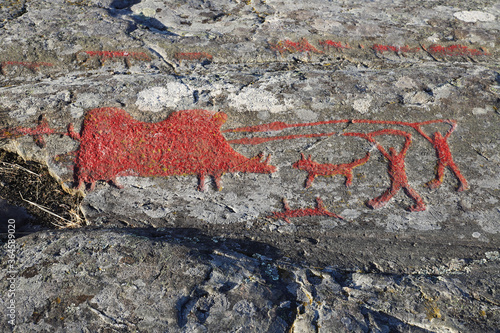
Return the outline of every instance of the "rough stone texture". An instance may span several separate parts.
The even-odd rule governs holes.
[[[405,160],[409,183],[428,205],[424,212],[407,211],[414,202],[401,190],[384,208],[373,210],[366,203],[389,188],[388,162],[369,140],[341,135],[273,141],[257,145],[231,143],[232,149],[249,158],[263,152],[279,170],[271,175],[255,173],[228,173],[222,176],[222,190],[218,191],[209,181],[207,191],[198,191],[196,175],[161,177],[117,177],[123,188],[99,181],[94,191],[87,190],[81,207],[92,229],[38,232],[18,239],[17,261],[17,331],[79,331],[286,332],[326,332],[348,330],[362,332],[496,332],[500,326],[499,294],[500,198],[499,118],[500,114],[499,29],[500,5],[494,1],[336,1],[159,1],[64,0],[55,1],[3,1],[0,5],[0,130],[36,126],[38,117],[44,113],[50,127],[63,134],[70,122],[79,133],[88,110],[100,107],[120,107],[138,121],[160,122],[177,110],[200,109],[225,112],[229,117],[221,130],[277,122],[292,124],[344,119],[362,119],[413,122],[453,119],[459,124],[448,140],[453,158],[471,189],[458,193],[456,177],[447,167],[443,185],[433,190],[424,185],[435,177],[436,154],[432,145],[413,128],[352,122],[251,133],[222,133],[228,139],[328,133],[372,132],[386,128],[408,131],[413,139]],[[28,136],[2,138],[1,146],[30,160],[42,161],[68,187],[75,186],[70,152],[78,150],[78,142],[65,135],[47,135],[42,149]],[[310,188],[303,188],[308,173],[291,167],[303,153],[319,163],[343,164],[362,157],[370,150],[370,161],[354,169],[352,186],[345,187],[345,176],[317,177]],[[315,197],[321,197],[327,210],[343,217],[315,216],[291,217],[289,222],[268,217],[274,212],[285,212],[281,200],[286,197],[292,210],[315,208]],[[1,201],[1,219],[24,219],[25,211]],[[375,137],[385,147],[402,147],[404,138],[387,135]],[[429,135],[450,128],[442,122],[421,127]],[[1,273],[0,288],[8,290],[7,273]],[[114,57],[84,51],[115,51]],[[0,319],[1,329],[11,329],[4,315]],[[8,267],[4,251],[1,268]]]
[[[22,250],[18,252],[15,265],[18,270],[17,311],[19,318],[15,331],[89,332],[112,331],[215,332],[308,332],[324,331],[435,332],[493,331],[499,321],[497,284],[500,259],[498,251],[487,252],[481,260],[454,259],[431,274],[400,274],[382,273],[375,262],[370,272],[340,270],[335,266],[320,268],[298,263],[271,245],[248,240],[210,237],[195,229],[138,229],[103,229],[51,232],[32,234],[21,239]],[[2,288],[6,287],[5,276],[2,272]],[[490,279],[481,278],[481,274],[488,274]],[[1,272],[8,271],[4,265]],[[470,280],[484,283],[479,285]]]

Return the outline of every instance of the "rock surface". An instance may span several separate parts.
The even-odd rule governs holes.
[[[16,326],[11,325],[7,316],[0,317],[0,327],[17,331],[319,332],[344,331],[369,332],[495,332],[500,326],[499,268],[500,226],[500,156],[498,152],[500,116],[499,29],[500,6],[494,1],[461,2],[375,1],[218,1],[89,0],[26,1],[0,3],[0,107],[1,189],[0,215],[5,232],[0,288],[9,290],[9,264],[15,266],[15,297],[1,297],[2,307],[16,300]],[[54,225],[87,225],[75,230],[42,230],[24,224],[42,222]],[[8,221],[16,221],[16,251],[9,263]],[[62,205],[44,204],[41,194],[51,193]],[[389,155],[390,147],[401,153],[398,158]]]

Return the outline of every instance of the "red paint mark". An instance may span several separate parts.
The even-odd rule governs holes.
[[[6,75],[6,69],[4,69],[8,66],[21,66],[29,69],[33,71],[35,71],[39,69],[39,67],[50,67],[54,65],[52,63],[40,62],[30,62],[10,61],[3,61],[0,66],[2,74]]]
[[[441,119],[437,120],[433,120],[421,122],[412,122],[414,123],[395,121],[386,121],[364,120],[352,120],[352,123],[386,124],[396,125],[409,126],[416,130],[421,135],[432,144],[435,149],[437,157],[436,178],[427,184],[432,189],[439,187],[442,183],[444,179],[444,171],[445,167],[449,167],[459,181],[458,191],[463,191],[469,188],[467,181],[460,171],[458,167],[454,162],[447,140],[456,128],[457,124],[455,120],[444,120]],[[432,139],[420,128],[425,125],[434,124],[437,123],[448,123],[451,127],[444,136],[440,132],[435,132]]]
[[[297,135],[278,136],[272,137],[263,137],[245,138],[230,140],[228,140],[228,143],[233,144],[246,144],[255,145],[260,144],[271,141],[284,140],[294,139],[301,138],[308,138],[317,137],[332,136],[337,134],[335,131],[330,133],[305,134]]]
[[[267,217],[277,219],[282,219],[288,223],[291,223],[289,218],[295,217],[316,216],[328,216],[343,219],[342,217],[329,211],[325,208],[322,200],[317,196],[316,201],[317,207],[313,209],[314,208],[296,209],[292,210],[290,207],[286,198],[283,198],[283,202],[284,210],[283,212],[274,212],[269,216]]]
[[[433,44],[427,48],[424,47],[424,50],[432,54],[436,54],[446,56],[479,56],[490,55],[488,52],[480,50],[475,49],[471,49],[465,46],[457,44],[445,47],[437,44]]]
[[[315,122],[290,124],[282,122],[275,122],[264,124],[259,125],[242,127],[224,130],[223,132],[256,132],[277,131],[289,128],[300,127],[307,127],[323,125],[329,124],[350,123],[382,124],[383,125],[395,125],[415,127],[437,123],[441,123],[448,122],[448,120],[439,119],[420,122],[413,122],[391,121],[379,120],[357,119],[342,119],[340,120],[332,120]]]
[[[116,51],[79,51],[76,55],[78,61],[80,54],[85,54],[90,58],[94,57],[98,58],[103,64],[107,59],[120,58],[124,58],[128,65],[130,65],[129,60],[130,58],[141,61],[151,61],[150,57],[146,53],[142,52],[138,52]]]
[[[0,138],[14,138],[27,135],[32,136],[35,142],[38,146],[42,148],[46,146],[45,141],[42,135],[55,134],[64,134],[55,131],[55,130],[50,128],[46,119],[43,114],[38,120],[38,124],[35,128],[31,129],[32,128],[19,127],[12,129],[6,129],[0,132]]]
[[[277,131],[289,128],[298,127],[305,127],[323,125],[328,124],[347,123],[351,120],[330,120],[328,121],[323,121],[311,123],[306,123],[290,124],[282,122],[274,122],[260,125],[243,127],[225,130],[222,132],[258,132],[273,131]]]
[[[437,172],[436,179],[428,183],[428,186],[433,189],[441,185],[444,178],[444,168],[448,166],[460,182],[458,191],[462,191],[468,189],[468,183],[461,173],[458,167],[454,162],[452,156],[447,140],[456,127],[456,121],[452,120],[437,119],[419,122],[388,121],[382,120],[355,119],[345,119],[341,120],[334,120],[305,123],[290,124],[282,122],[275,122],[253,126],[243,127],[225,130],[222,132],[256,132],[277,131],[290,128],[316,126],[328,124],[348,123],[357,124],[363,123],[368,124],[391,125],[406,126],[414,129],[431,143],[436,150],[437,160],[437,164],[436,168]],[[296,135],[279,136],[269,137],[259,137],[236,139],[227,142],[234,144],[249,144],[254,145],[272,141],[314,137],[331,136],[338,133],[333,132],[331,133],[323,133]],[[447,123],[452,126],[444,137],[439,132],[435,132],[433,138],[431,138],[421,130],[422,126],[438,123]],[[337,135],[362,137],[369,140],[366,134],[358,133],[343,133]]]
[[[186,110],[174,112],[166,120],[156,123],[146,123],[135,120],[126,111],[116,108],[100,108],[89,111],[85,118],[80,136],[80,146],[77,156],[75,168],[75,180],[78,187],[82,188],[85,183],[90,183],[92,191],[97,180],[108,181],[117,186],[116,176],[146,176],[197,175],[199,179],[199,190],[205,190],[205,179],[207,175],[213,177],[217,188],[221,189],[221,177],[223,173],[231,172],[274,173],[277,167],[267,164],[270,156],[261,163],[263,156],[259,155],[250,159],[234,151],[220,132],[220,128],[228,116],[221,112],[216,113],[204,110]]]
[[[424,137],[432,144],[435,149],[437,157],[436,178],[428,183],[427,184],[428,188],[434,189],[440,186],[444,179],[444,171],[445,167],[449,167],[459,181],[458,191],[463,191],[469,188],[467,181],[463,176],[454,162],[447,140],[452,133],[456,128],[457,124],[456,121],[451,120],[447,120],[451,127],[444,136],[439,132],[434,132],[433,137],[429,137],[421,128],[420,126],[415,127],[418,133]]]
[[[281,55],[286,52],[294,53],[297,52],[301,52],[324,53],[318,50],[312,45],[308,42],[306,38],[302,38],[299,42],[293,42],[289,40],[280,41],[276,44],[270,44],[271,50],[278,51]]]
[[[131,175],[140,176],[198,175],[200,189],[205,189],[205,176],[213,176],[217,188],[221,189],[221,175],[226,172],[240,172],[273,173],[276,168],[267,164],[270,156],[263,160],[262,154],[249,159],[235,152],[228,144],[261,144],[269,141],[332,136],[332,135],[359,137],[375,144],[389,162],[389,175],[391,179],[391,188],[378,198],[369,201],[369,205],[374,208],[380,208],[402,188],[416,203],[410,210],[421,210],[426,208],[419,195],[408,184],[404,168],[404,158],[411,142],[411,134],[399,130],[391,129],[365,133],[358,132],[301,134],[269,137],[258,137],[237,139],[227,141],[222,135],[220,128],[227,118],[226,114],[200,110],[187,110],[175,112],[164,121],[157,123],[143,123],[135,120],[123,110],[115,108],[92,109],[86,116],[81,134],[75,132],[73,125],[69,124],[66,132],[51,129],[45,117],[41,116],[35,128],[18,127],[0,131],[0,138],[13,138],[25,135],[32,136],[39,147],[45,147],[44,135],[55,134],[66,135],[81,143],[76,157],[75,180],[79,187],[90,182],[92,190],[97,180],[105,180],[115,184],[117,176]],[[223,132],[250,132],[277,131],[290,128],[342,123],[410,126],[433,145],[437,155],[436,177],[426,185],[433,189],[439,187],[444,180],[444,170],[447,166],[459,181],[458,192],[468,189],[467,182],[454,162],[447,140],[455,129],[457,125],[456,121],[439,119],[420,122],[411,122],[357,119],[343,119],[306,123],[290,124],[279,122],[226,130]],[[341,174],[345,176],[347,187],[352,183],[352,169],[366,162],[370,158],[368,153],[366,157],[347,164],[320,164],[304,157],[293,166],[309,172],[306,188],[311,186],[315,176],[330,176]],[[379,135],[397,135],[405,138],[405,146],[399,154],[391,147],[388,154],[373,138]],[[448,123],[451,127],[444,135],[434,131],[432,138],[422,130],[422,126],[439,123]]]
[[[334,48],[338,50],[346,49],[350,49],[351,48],[347,43],[344,45],[343,46],[341,42],[336,42],[329,40],[325,40],[323,41],[319,41],[319,44],[322,45],[323,49],[329,50],[332,48]]]
[[[366,163],[369,159],[370,153],[368,152],[365,157],[353,161],[353,162],[345,164],[322,164],[312,161],[311,155],[306,159],[304,155],[305,154],[301,154],[301,159],[292,165],[293,167],[300,170],[304,170],[308,172],[308,176],[305,184],[305,188],[309,188],[314,180],[315,176],[327,176],[344,175],[346,178],[346,186],[350,186],[352,184],[353,174],[353,169]]]
[[[67,135],[71,138],[76,141],[80,141],[81,139],[80,134],[76,132],[75,133],[74,127],[72,123],[70,123],[67,128]]]
[[[409,185],[405,169],[405,156],[411,144],[411,134],[402,131],[391,129],[385,129],[367,134],[369,141],[375,143],[377,148],[389,162],[388,171],[391,184],[389,189],[379,196],[366,202],[368,206],[374,209],[378,209],[384,207],[392,197],[402,189],[408,197],[415,201],[415,204],[408,209],[411,211],[424,211],[426,206],[423,200],[417,192]],[[396,135],[405,137],[404,147],[398,153],[394,147],[390,147],[388,152],[377,142],[372,138],[379,135]]]
[[[192,53],[178,53],[174,54],[174,58],[180,61],[181,60],[201,60],[205,59],[208,60],[212,60],[213,58],[214,57],[210,54],[205,52],[196,52]]]
[[[410,48],[408,45],[400,47],[400,46],[385,45],[377,44],[373,44],[372,49],[376,52],[383,53],[389,51],[397,53],[415,53],[420,51],[420,47]]]

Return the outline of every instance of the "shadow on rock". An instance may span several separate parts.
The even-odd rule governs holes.
[[[160,33],[172,36],[178,36],[175,34],[170,32],[166,26],[162,24],[159,20],[142,15],[134,13],[131,9],[132,6],[140,3],[141,0],[115,0],[110,4],[110,8],[108,11],[111,16],[117,18],[129,17],[133,22],[130,22],[126,30],[127,33],[131,33],[137,29],[139,24],[151,30],[156,31]]]

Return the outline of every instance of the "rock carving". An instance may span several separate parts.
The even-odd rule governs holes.
[[[420,122],[411,122],[359,119],[341,119],[316,122],[291,124],[279,122],[221,130],[227,118],[226,113],[203,110],[183,110],[172,113],[165,120],[155,123],[140,122],[134,119],[125,111],[119,108],[105,107],[87,111],[80,133],[76,132],[71,123],[65,132],[51,129],[45,117],[41,116],[35,128],[20,127],[0,130],[0,138],[13,138],[25,135],[32,136],[39,147],[45,147],[44,135],[53,134],[66,135],[81,143],[74,155],[74,185],[83,190],[88,183],[92,191],[97,181],[106,181],[120,188],[116,177],[125,176],[139,176],[144,177],[182,175],[197,175],[199,182],[198,190],[206,190],[206,177],[211,175],[218,190],[222,188],[221,176],[225,173],[275,173],[276,167],[268,164],[271,156],[264,157],[262,153],[249,159],[234,150],[229,144],[246,144],[255,145],[272,141],[331,136],[356,137],[370,142],[388,160],[388,172],[390,187],[379,196],[367,201],[367,205],[374,209],[382,208],[401,190],[416,203],[408,209],[413,212],[427,209],[424,200],[409,184],[406,172],[405,158],[412,142],[412,133],[391,127],[397,126],[410,128],[431,143],[437,157],[435,178],[426,184],[431,189],[438,188],[443,182],[445,168],[449,168],[459,181],[458,191],[468,190],[468,183],[455,163],[447,140],[457,127],[456,121],[439,119]],[[346,124],[368,124],[391,126],[382,130],[362,132],[334,132],[284,135],[280,136],[254,137],[227,140],[222,133],[257,132],[271,132],[286,129],[341,123]],[[301,153],[301,159],[293,164],[294,168],[309,172],[304,187],[310,188],[316,176],[334,176],[339,174],[346,176],[346,186],[351,186],[353,178],[353,169],[368,162],[371,155],[368,151],[364,157],[345,164],[320,164]],[[338,216],[325,210],[320,198],[318,208],[292,210],[284,199],[285,212],[272,215],[286,220],[290,217],[319,215]],[[404,144],[400,151],[393,147],[386,150],[375,138],[384,135],[404,137]],[[444,135],[437,131],[430,136],[423,131],[422,126],[440,123],[447,124],[451,127]]]

